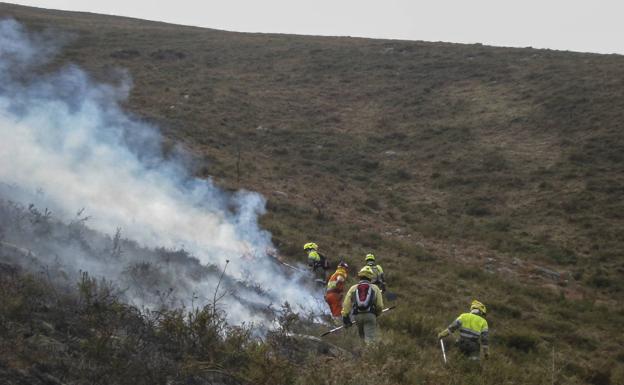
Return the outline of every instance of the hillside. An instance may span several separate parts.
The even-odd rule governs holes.
[[[0,18],[14,18],[34,31],[52,29],[65,40],[65,47],[49,69],[75,62],[100,81],[117,83],[122,68],[132,77],[133,87],[124,109],[160,127],[170,147],[180,144],[190,152],[195,173],[233,191],[241,188],[261,192],[268,200],[268,212],[261,220],[282,255],[294,261],[302,259],[301,244],[314,239],[335,261],[341,256],[357,267],[366,253],[375,252],[387,273],[390,289],[399,294],[399,308],[380,322],[386,343],[356,359],[315,358],[314,363],[289,363],[298,370],[286,371],[283,361],[266,363],[266,373],[276,364],[289,383],[369,383],[370,377],[356,374],[363,361],[381,376],[373,383],[460,383],[461,369],[441,367],[434,331],[446,325],[476,297],[489,306],[494,356],[484,369],[484,379],[469,377],[464,383],[504,383],[551,384],[553,358],[555,383],[624,384],[624,339],[618,326],[623,322],[624,250],[624,57],[531,49],[516,49],[440,43],[236,33],[100,15],[54,11],[0,4]],[[15,360],[2,351],[2,366],[22,369],[38,360],[32,357]],[[332,337],[332,343],[350,349],[353,339]],[[15,322],[25,322],[24,313]]]

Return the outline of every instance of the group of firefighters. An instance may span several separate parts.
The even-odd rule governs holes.
[[[364,259],[365,265],[360,269],[357,275],[359,282],[345,291],[349,265],[342,260],[337,265],[335,272],[327,279],[327,272],[330,268],[329,260],[319,252],[317,243],[309,242],[304,245],[304,250],[307,254],[308,262],[319,282],[326,284],[325,298],[335,322],[342,322],[345,327],[350,327],[353,323],[357,324],[359,336],[368,344],[375,341],[377,334],[377,323],[376,318],[382,313],[384,306],[383,297],[386,292],[386,285],[383,268],[376,262],[375,255],[368,253]],[[486,306],[477,300],[473,300],[470,307],[470,311],[459,316],[445,329],[438,334],[440,341],[455,331],[459,331],[458,349],[471,360],[479,360],[482,350],[485,358],[489,357],[487,311]]]

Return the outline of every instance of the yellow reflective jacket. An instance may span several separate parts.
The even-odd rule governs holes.
[[[488,345],[488,335],[489,333],[487,320],[479,315],[474,313],[463,313],[448,327],[449,331],[453,332],[459,328],[460,338],[465,338],[477,342],[481,341],[484,347]]]
[[[313,250],[310,250],[308,253],[308,259],[310,262],[314,262],[317,263],[321,261],[321,259],[320,255],[317,251]]]
[[[376,275],[373,279],[372,282],[376,284],[381,284],[385,283],[384,273],[383,268],[379,265],[372,261],[370,261],[366,264],[371,267],[373,271]]]
[[[353,309],[355,302],[355,295],[357,295],[357,289],[358,285],[364,283],[369,284],[373,291],[373,300],[374,306],[373,306],[375,315],[378,316],[382,313],[383,307],[384,305],[381,291],[377,285],[373,284],[368,281],[364,280],[354,285],[350,288],[345,296],[342,309],[342,316],[344,317],[349,316]]]

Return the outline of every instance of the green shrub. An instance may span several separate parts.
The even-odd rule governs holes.
[[[501,343],[508,347],[525,353],[534,352],[537,350],[539,339],[538,337],[532,334],[510,333],[511,334],[502,335],[497,337]]]
[[[487,277],[486,273],[479,269],[475,268],[461,268],[457,273],[458,278],[466,280],[475,281],[482,281],[486,279]]]
[[[500,302],[494,302],[490,301],[488,305],[489,311],[496,315],[497,318],[503,317],[516,318],[520,318],[522,315],[522,311],[506,303]]]

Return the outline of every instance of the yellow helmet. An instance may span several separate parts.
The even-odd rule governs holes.
[[[358,277],[363,278],[368,278],[366,279],[371,280],[374,278],[375,274],[370,266],[364,266],[358,273]]]
[[[318,245],[316,243],[310,242],[305,244],[304,245],[303,249],[306,250],[312,249],[313,250],[318,250]]]
[[[486,306],[477,300],[473,300],[470,308],[472,310],[476,309],[480,311],[481,313],[485,315],[487,312]]]
[[[366,255],[365,260],[365,261],[369,262],[367,261],[375,261],[375,257],[374,255],[369,253],[369,254]]]

